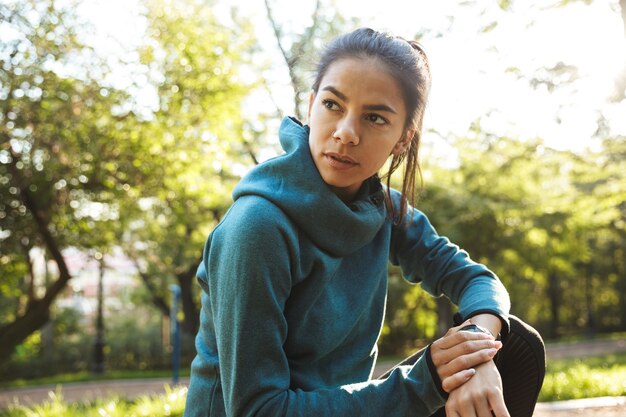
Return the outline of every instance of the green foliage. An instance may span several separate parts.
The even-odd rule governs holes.
[[[155,0],[146,2],[147,37],[139,52],[146,73],[153,75],[149,82],[158,91],[159,106],[136,134],[149,145],[139,159],[144,180],[133,189],[133,198],[123,200],[123,210],[133,219],[120,243],[140,268],[140,273],[153,298],[164,311],[169,302],[168,284],[178,283],[183,291],[184,330],[193,334],[197,327],[197,312],[198,296],[192,292],[195,273],[206,237],[229,205],[231,191],[243,172],[253,166],[255,150],[259,144],[250,143],[241,114],[242,101],[254,84],[245,84],[240,73],[254,48],[254,39],[245,21],[236,27],[230,27],[217,20],[211,8],[195,1],[171,2]]]
[[[33,278],[30,250],[41,247],[49,260],[53,248],[77,247],[90,252],[105,253],[118,244],[135,261],[148,292],[140,296],[143,303],[152,302],[165,314],[169,303],[168,284],[177,283],[183,287],[183,313],[188,333],[197,328],[198,293],[193,278],[206,237],[230,205],[230,193],[242,174],[259,161],[259,153],[266,145],[263,127],[242,115],[243,102],[262,81],[250,77],[256,70],[257,45],[250,22],[239,19],[234,11],[231,24],[219,20],[206,2],[151,0],[145,2],[146,36],[134,68],[145,82],[122,92],[104,82],[110,73],[104,59],[81,41],[90,30],[65,2],[8,0],[0,4],[1,24],[9,33],[0,46],[0,312],[0,330],[19,319],[54,284],[54,273],[41,282]],[[595,135],[603,139],[601,151],[578,154],[547,149],[540,140],[526,142],[490,134],[478,121],[465,138],[455,138],[456,166],[428,164],[426,189],[418,207],[427,213],[438,230],[496,272],[510,291],[514,312],[553,338],[587,331],[602,332],[626,328],[626,138],[605,136],[602,129]],[[381,334],[380,352],[401,354],[425,343],[436,334],[436,303],[417,286],[406,285],[397,269],[391,268],[387,320]],[[296,111],[302,112],[308,90],[305,73],[323,41],[351,24],[319,1],[309,26],[298,34],[277,30],[276,38],[283,47],[295,95]],[[79,370],[88,368],[89,336],[67,317],[56,317],[53,335],[67,334],[66,340],[52,340],[64,349],[46,361],[45,333],[36,333],[18,348],[13,364],[31,375],[65,361]],[[151,312],[140,330],[128,319],[111,320],[107,331],[119,331],[118,337],[109,339],[110,366],[147,368],[164,364],[157,313]],[[574,79],[577,69],[559,62],[535,82],[550,87],[556,78]],[[150,112],[140,111],[134,91],[155,91],[158,101]],[[513,10],[512,1],[498,1],[501,10]],[[483,28],[487,32],[497,27],[493,24]]]
[[[115,230],[110,221],[116,219],[115,200],[125,195],[124,185],[132,174],[132,169],[118,169],[132,166],[127,157],[137,151],[131,141],[124,140],[128,125],[124,114],[114,114],[114,108],[128,98],[124,93],[105,86],[92,77],[91,70],[106,71],[106,67],[89,48],[79,42],[77,32],[86,28],[79,24],[69,8],[58,8],[45,2],[10,2],[3,10],[8,22],[18,33],[12,41],[4,42],[0,52],[0,64],[4,68],[0,75],[1,96],[0,110],[2,145],[0,149],[0,182],[6,186],[1,187],[0,226],[6,237],[2,242],[7,254],[22,253],[34,246],[46,246],[33,216],[34,210],[45,213],[45,221],[53,226],[50,231],[61,246],[90,246],[101,243],[107,235],[90,233],[99,222],[109,222],[107,230]],[[76,64],[82,54],[90,64],[78,70]],[[90,205],[97,202],[99,210]],[[25,261],[14,257],[13,261]]]
[[[546,376],[539,398],[540,401],[552,401],[607,396],[621,396],[626,395],[626,353],[596,357],[551,361],[548,364]]]
[[[171,417],[182,416],[184,409],[187,389],[183,387],[171,388],[166,386],[166,394],[151,396],[144,396],[131,401],[118,398],[101,399],[90,403],[67,403],[63,401],[62,392],[51,393],[51,400],[43,404],[31,407],[19,406],[13,406],[6,411],[0,413],[0,417],[122,417],[132,417],[149,416],[153,417],[166,416]]]
[[[31,334],[25,342],[17,346],[14,353],[9,360],[2,364],[0,368],[2,379],[10,378],[15,379],[23,378],[28,379],[64,372],[75,372],[88,369],[94,342],[81,323],[78,313],[71,310],[54,311],[53,320],[42,329]]]
[[[106,368],[112,370],[145,370],[168,369],[171,365],[171,347],[169,343],[169,322],[148,303],[136,304],[129,302],[123,310],[111,312],[106,322]],[[183,334],[181,338],[181,367],[189,367],[195,352],[192,336]],[[135,293],[144,293],[146,288],[140,287]]]
[[[0,300],[3,300],[0,304],[0,326],[14,320],[17,312],[19,312],[20,306],[24,304],[25,293],[27,293],[27,286],[24,277],[28,274],[27,264],[19,259],[20,255],[15,253],[7,254],[3,253],[0,257],[0,274],[3,278],[0,281]]]
[[[114,246],[123,246],[139,267],[155,302],[166,314],[169,283],[176,282],[183,288],[184,329],[193,333],[197,326],[197,296],[192,293],[192,280],[207,234],[228,206],[230,192],[242,173],[254,163],[259,143],[250,144],[241,115],[241,102],[252,86],[243,82],[240,71],[255,45],[250,26],[243,22],[230,28],[213,17],[212,8],[194,1],[180,2],[151,1],[146,4],[147,37],[138,54],[141,60],[124,69],[139,81],[122,92],[104,82],[110,73],[103,57],[82,43],[91,29],[74,14],[72,5],[49,1],[4,2],[0,7],[3,27],[15,37],[4,39],[0,51],[0,157],[0,275],[4,276],[0,288],[0,326],[28,327],[22,316],[44,296],[48,306],[73,272],[47,277],[45,283],[38,282],[31,272],[32,264],[29,254],[32,248],[43,248],[63,273],[61,252],[70,246],[94,253],[107,253]],[[149,115],[131,92],[152,89],[159,95],[158,107]],[[46,312],[38,314],[39,323],[45,322]],[[11,346],[22,340],[4,340]]]
[[[398,355],[404,357],[429,343],[435,335],[437,325],[436,300],[428,294],[418,285],[410,285],[401,275],[399,268],[391,266],[389,279],[385,321],[378,344],[380,355]]]
[[[445,235],[469,253],[474,260],[485,264],[499,275],[510,293],[513,312],[539,329],[546,339],[586,332],[609,332],[626,328],[625,296],[626,292],[625,246],[626,190],[625,142],[623,138],[606,139],[603,150],[582,155],[546,148],[540,140],[524,141],[490,135],[477,123],[467,138],[457,138],[454,147],[459,156],[453,166],[427,160],[424,169],[426,183],[417,207],[426,213],[440,234]],[[420,287],[410,287],[394,276],[398,272],[391,268],[387,316],[380,343],[381,353],[402,355],[418,339],[434,336],[414,324],[419,318],[430,323],[436,322],[435,309],[431,301],[422,300],[423,294]]]
[[[124,227],[124,220],[119,211],[119,201],[126,197],[139,172],[133,163],[135,155],[142,154],[142,142],[133,139],[132,132],[139,122],[124,106],[129,100],[128,94],[105,84],[104,80],[109,71],[103,59],[81,41],[91,32],[89,26],[80,21],[71,2],[61,3],[50,1],[8,1],[0,5],[3,34],[8,34],[0,46],[0,191],[0,275],[7,278],[21,294],[17,297],[3,289],[0,293],[3,319],[0,323],[0,333],[3,340],[0,362],[6,360],[13,348],[47,321],[52,303],[71,278],[71,273],[61,253],[67,247],[104,252],[117,240]],[[42,249],[56,264],[56,272],[38,281],[34,275],[33,261],[30,257],[33,248]]]
[[[626,325],[626,316],[622,310],[626,272],[624,268],[624,205],[626,201],[623,185],[626,171],[619,156],[624,146],[623,139],[616,138],[606,143],[610,153],[601,152],[584,155],[555,151],[545,147],[540,141],[526,142],[500,137],[493,137],[476,126],[473,135],[457,142],[459,165],[449,169],[431,165],[426,172],[429,178],[419,208],[427,213],[438,231],[469,252],[473,259],[486,264],[500,276],[511,295],[513,312],[538,327],[548,338],[588,329],[595,331],[613,331]]]
[[[34,379],[67,373],[89,373],[92,368],[95,337],[92,322],[86,322],[76,311],[69,309],[55,309],[51,322],[40,331],[35,332],[23,343],[18,346],[9,361],[0,366],[0,379],[4,382]],[[170,346],[165,341],[163,332],[169,332],[169,326],[164,322],[161,314],[148,304],[135,305],[132,300],[140,300],[145,291],[144,287],[141,287],[126,297],[120,297],[121,309],[105,309],[105,364],[107,374],[115,371],[130,370],[147,372],[153,370],[168,370],[171,366],[171,355]],[[192,337],[183,335],[181,339],[181,367],[188,368],[195,353]]]

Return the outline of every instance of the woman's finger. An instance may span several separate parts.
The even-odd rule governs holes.
[[[470,379],[476,373],[475,369],[471,368],[454,374],[442,380],[442,388],[445,392],[449,393],[462,385]]]
[[[454,359],[447,364],[437,367],[437,371],[441,380],[442,380],[450,376],[467,369],[473,368],[481,364],[492,360],[498,350],[494,348],[492,349],[484,349],[467,355],[463,355]]]
[[[457,331],[452,333],[447,334],[433,343],[433,346],[440,349],[448,349],[453,347],[468,340],[495,340],[495,338],[485,333],[471,332],[461,331]]]
[[[508,411],[502,395],[490,395],[488,399],[490,407],[495,417],[511,417]]]
[[[484,397],[474,398],[473,405],[477,416],[491,417],[492,416],[491,409],[486,397]]]
[[[502,342],[488,339],[486,340],[469,340],[456,345],[448,349],[439,349],[431,347],[431,357],[435,366],[441,366],[446,364],[459,357],[477,352],[481,350],[490,349],[494,349],[499,350],[502,346]]]

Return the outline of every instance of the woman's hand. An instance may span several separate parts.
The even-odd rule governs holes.
[[[445,408],[447,416],[460,417],[510,417],[503,398],[502,383],[498,369],[493,361],[489,361],[476,367],[476,372],[472,379],[461,385],[450,393]]]
[[[461,328],[472,323],[468,320],[459,326],[451,328],[444,336],[433,343],[430,348],[431,359],[437,370],[438,375],[442,383],[442,389],[449,394],[470,380],[476,372],[475,367],[490,361],[500,348],[502,344],[493,337],[485,333],[480,333],[464,331],[460,331]]]

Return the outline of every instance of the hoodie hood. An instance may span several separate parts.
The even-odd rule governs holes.
[[[337,196],[323,180],[312,159],[308,142],[309,128],[292,118],[284,118],[279,130],[279,139],[285,154],[271,159],[255,167],[242,179],[233,192],[234,201],[245,196],[257,196],[267,199],[280,208],[311,240],[315,245],[335,256],[344,256],[359,249],[371,241],[382,226],[387,216],[383,189],[378,179],[374,177],[364,182],[354,201],[348,205]]]

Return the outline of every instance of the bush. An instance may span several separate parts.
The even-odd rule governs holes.
[[[41,330],[32,334],[23,344],[19,345],[9,361],[3,364],[0,373],[2,380],[25,379],[30,379],[54,374],[62,372],[77,372],[87,369],[93,347],[92,337],[88,335],[80,321],[80,315],[72,309],[56,310],[53,320]]]
[[[36,332],[17,348],[11,359],[0,367],[0,381],[13,381],[21,379],[31,379],[67,373],[89,372],[93,369],[94,346],[95,337],[92,322],[86,322],[76,311],[69,309],[56,309],[51,322],[40,331]],[[124,307],[116,310],[110,309],[105,312],[105,370],[146,370],[169,369],[171,365],[171,353],[169,347],[163,343],[163,331],[169,331],[169,328],[163,329],[162,314],[151,306],[141,305],[137,306],[129,302],[124,302]],[[181,368],[188,368],[195,353],[193,337],[181,333]]]

